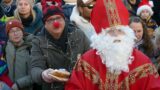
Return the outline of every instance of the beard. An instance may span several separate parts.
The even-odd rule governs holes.
[[[102,31],[102,33],[98,35],[95,35],[91,38],[94,40],[92,44],[91,45],[93,48],[97,50],[97,53],[96,54],[100,56],[103,64],[105,64],[105,65],[110,72],[113,73],[119,74],[123,71],[125,72],[129,72],[129,68],[128,65],[132,63],[133,60],[132,53],[134,45],[134,37],[135,39],[134,33],[132,36],[128,36],[132,34],[126,34],[122,36],[115,37],[111,36],[108,33],[107,36],[105,31]]]

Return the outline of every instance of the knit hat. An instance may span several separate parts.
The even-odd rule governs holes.
[[[142,11],[143,10],[147,9],[152,17],[153,13],[153,11],[150,4],[148,0],[142,0],[138,7],[137,11],[137,15],[141,15],[140,14]]]
[[[17,19],[14,18],[14,19],[9,20],[6,24],[6,32],[8,36],[9,31],[14,27],[17,27],[21,29],[22,30],[24,30],[23,24]]]
[[[91,16],[91,22],[95,29],[97,33],[100,33],[102,30],[103,29],[111,27],[120,25],[127,26],[128,26],[129,19],[128,21],[129,15],[128,10],[126,8],[122,1],[123,0],[97,0],[95,5],[92,11]]]
[[[64,16],[61,6],[62,4],[61,5],[61,0],[51,0],[45,1],[47,0],[43,0],[41,1],[43,13],[43,21],[45,22],[47,19],[48,18],[53,15],[61,15],[63,18]]]

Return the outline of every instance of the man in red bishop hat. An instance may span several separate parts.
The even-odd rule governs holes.
[[[97,34],[93,36],[92,37],[93,40],[91,45],[93,49],[92,49],[88,51],[84,54],[82,56],[78,57],[78,61],[75,66],[71,76],[65,87],[66,90],[160,90],[160,79],[158,74],[154,66],[151,62],[149,58],[142,53],[136,49],[134,49],[134,42],[136,38],[132,29],[127,26],[128,24],[128,13],[126,9],[121,0],[97,0],[95,7],[93,8],[91,20],[93,25],[95,28],[97,32]]]

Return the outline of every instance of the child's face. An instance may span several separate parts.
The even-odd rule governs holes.
[[[140,15],[141,18],[143,19],[147,19],[150,15],[149,11],[146,9],[144,11],[143,9]]]
[[[17,27],[13,27],[13,29],[12,27],[8,34],[9,36],[9,40],[14,43],[18,43],[21,42],[22,38],[23,40],[23,33],[21,29]]]

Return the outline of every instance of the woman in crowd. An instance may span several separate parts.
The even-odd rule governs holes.
[[[42,17],[42,13],[40,9],[38,7],[34,6],[34,0],[17,0],[16,5],[17,3],[17,8],[16,8],[14,16],[19,19],[22,23],[24,27],[24,31],[29,33],[36,34],[40,31],[43,26]]]
[[[9,40],[8,41],[5,49],[6,53],[6,58],[8,66],[9,72],[9,76],[14,83],[12,86],[12,89],[15,90],[32,90],[32,80],[30,74],[30,60],[31,60],[30,56],[31,40],[33,36],[32,35],[28,35],[24,34],[24,28],[22,24],[19,20],[15,19],[10,19],[6,24],[6,32],[8,36]]]
[[[139,49],[141,51],[153,60],[153,64],[155,60],[153,57],[153,49],[154,51],[153,43],[150,38],[147,32],[147,29],[145,25],[142,20],[138,17],[131,17],[129,22],[129,26],[133,29],[137,38],[135,46],[135,48]]]

